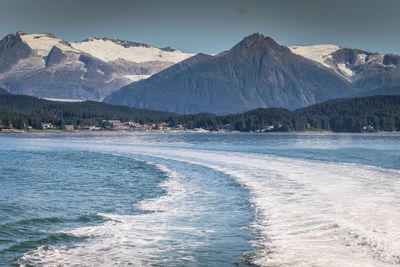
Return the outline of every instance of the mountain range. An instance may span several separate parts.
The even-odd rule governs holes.
[[[260,107],[280,107],[292,110],[334,98],[400,93],[400,56],[389,54],[380,54],[332,45],[296,46],[286,47],[279,44],[271,38],[257,33],[245,38],[230,49],[215,55],[190,54],[168,48],[157,48],[146,44],[120,40],[91,38],[77,42],[69,42],[59,39],[48,33],[40,34],[28,34],[20,32],[6,36],[0,43],[0,86],[13,93],[52,98],[90,99],[135,107],[188,114],[204,112],[219,114],[237,113]]]
[[[292,110],[302,107],[334,98],[359,95],[366,91],[374,90],[379,94],[380,90],[376,88],[400,85],[399,55],[384,55],[331,45],[323,45],[303,47],[287,47],[279,45],[272,39],[259,34],[254,34],[245,38],[231,49],[214,56],[203,56],[198,60],[189,59],[178,64],[179,68],[174,66],[158,73],[145,80],[133,83],[122,88],[105,99],[108,103],[121,104],[144,108],[176,112],[186,114],[204,112],[211,112],[217,114],[224,114],[241,112],[259,107],[282,107]]]
[[[52,98],[65,99],[79,99],[84,100],[88,99],[100,101],[107,95],[132,82],[148,77],[153,74],[193,55],[169,48],[157,48],[146,44],[103,38],[89,38],[83,41],[69,42],[60,39],[49,33],[37,34],[29,34],[21,32],[14,34],[9,34],[0,41],[0,87],[6,88],[13,93]]]
[[[328,68],[297,54],[292,53],[287,47],[281,46],[271,38],[259,34],[255,34],[247,37],[231,49],[215,56],[198,55],[163,71],[145,80],[131,84],[110,95],[104,100],[110,103],[116,103],[150,109],[172,111],[185,114],[204,112],[209,112],[217,114],[224,114],[241,112],[259,107],[281,107],[294,109],[345,94],[351,89],[347,82]]]

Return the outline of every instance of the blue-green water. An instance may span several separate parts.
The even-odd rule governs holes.
[[[40,133],[34,134],[0,134],[0,266],[127,266],[316,266],[381,266],[400,265],[400,134],[246,134],[164,133]]]

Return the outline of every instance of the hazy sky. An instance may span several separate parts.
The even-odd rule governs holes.
[[[330,43],[377,52],[400,54],[400,0],[261,0],[201,0],[197,1],[189,0],[110,0],[0,0],[0,32],[1,36],[21,30],[29,33],[49,32],[68,41],[80,40],[90,37],[107,37],[146,43],[161,47],[169,46],[189,52],[216,53],[230,48],[244,37],[255,32],[270,36],[282,45],[305,45]]]

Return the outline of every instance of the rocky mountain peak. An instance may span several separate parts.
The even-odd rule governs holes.
[[[281,50],[282,48],[275,40],[270,37],[267,36],[267,37],[259,33],[255,33],[246,37],[231,49],[233,50],[237,50],[248,49],[254,47],[275,51],[277,50]]]
[[[3,38],[0,42],[0,73],[9,69],[12,65],[16,63],[21,59],[28,57],[31,53],[30,47],[22,41],[19,31],[15,34],[9,34]]]
[[[46,67],[50,67],[54,65],[62,62],[66,57],[63,53],[61,49],[60,50],[57,46],[53,46],[53,47],[46,58],[46,59],[45,63]]]

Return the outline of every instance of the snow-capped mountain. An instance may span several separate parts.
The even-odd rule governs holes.
[[[245,38],[231,49],[214,56],[204,56],[198,55],[160,72],[145,80],[130,84],[111,94],[104,100],[110,103],[188,114],[188,113],[207,112],[221,114],[241,112],[260,107],[281,107],[291,109],[295,109],[330,99],[375,94],[392,93],[400,88],[400,56],[387,54],[383,55],[350,48],[345,48],[335,45],[295,46],[289,48],[278,44],[269,37],[258,34],[254,34]],[[375,89],[385,87],[385,90]]]
[[[104,101],[114,104],[122,104],[135,107],[174,112],[185,114],[208,112],[219,114],[237,113],[261,107],[281,107],[293,109],[305,106],[346,94],[350,89],[349,84],[329,69],[320,64],[293,53],[287,47],[279,45],[271,38],[256,33],[245,38],[231,49],[215,56],[203,55],[199,54],[158,73],[147,79],[126,86],[108,96]]]
[[[173,50],[169,48],[163,49],[158,48],[147,45],[124,41],[107,39],[108,38],[100,39],[90,38],[84,41],[71,43],[72,48],[86,53],[91,55],[106,62],[112,62],[121,59],[132,62],[141,63],[156,61],[163,62],[178,62],[188,58],[188,54],[181,51]]]
[[[351,48],[347,48],[329,44],[327,45],[301,46],[294,46],[288,47],[292,52],[319,63],[331,69],[342,78],[354,84],[354,87],[361,89],[374,89],[379,87],[396,85],[400,84],[400,80],[398,79],[400,68],[400,56],[391,54],[381,54],[369,52]],[[386,78],[391,77],[390,80]]]
[[[275,43],[271,38],[256,34],[247,37],[231,49],[213,56],[199,54],[198,56],[169,48],[158,48],[142,43],[104,38],[89,38],[82,41],[70,42],[57,38],[50,33],[32,34],[19,32],[15,34],[9,34],[0,41],[0,86],[13,93],[60,99],[77,99],[106,100],[113,103],[185,113],[198,112],[211,112],[220,113],[237,112],[259,107],[283,107],[291,109],[323,101],[331,98],[393,92],[400,88],[400,56],[389,54],[381,54],[333,45],[296,46],[286,47]],[[383,92],[380,88],[386,88]]]
[[[42,97],[101,100],[110,93],[131,82],[147,78],[160,71],[194,55],[169,48],[158,48],[146,44],[127,41],[108,39],[89,38],[83,41],[68,42],[58,38],[49,33],[37,34],[28,34],[20,32],[8,35],[0,41],[0,86],[5,88],[14,93],[27,94]]]

